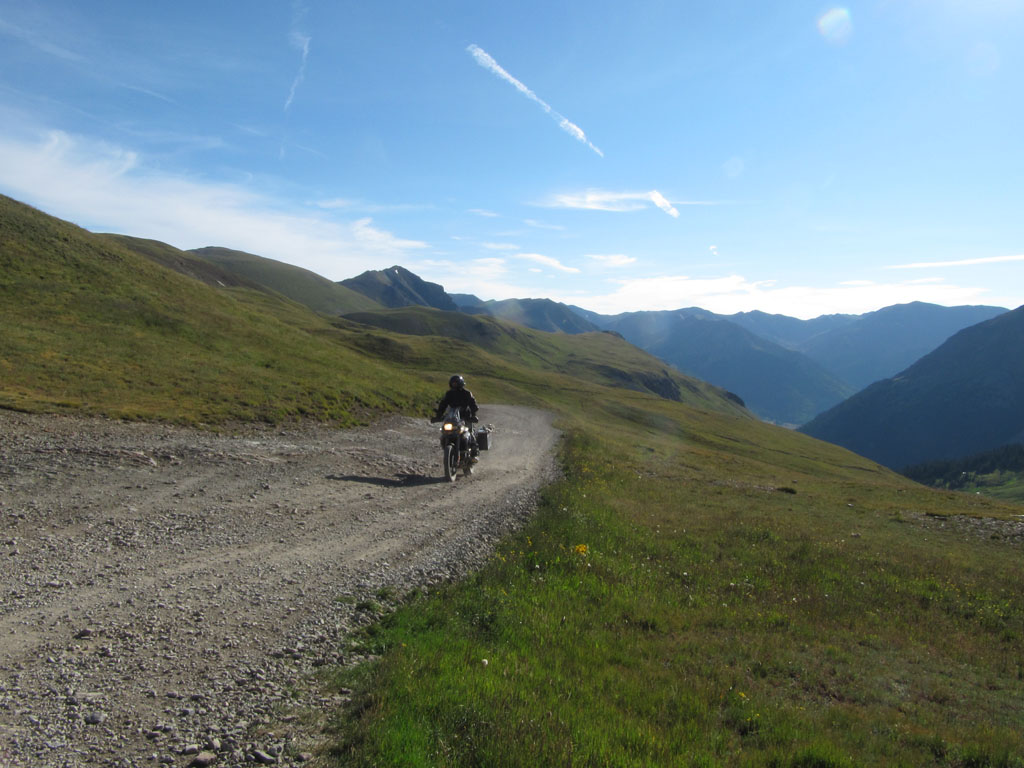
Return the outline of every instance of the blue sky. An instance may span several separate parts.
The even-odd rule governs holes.
[[[833,312],[864,312],[907,301],[1020,307],[1024,294],[1024,0],[878,0],[837,5],[812,2],[418,2],[341,3],[324,0],[151,3],[0,0],[0,192],[88,228],[162,240],[178,247],[225,246],[296,264],[335,280],[398,263],[454,292],[472,292],[483,298],[548,297],[605,313],[698,306],[724,313],[757,309],[805,318]]]

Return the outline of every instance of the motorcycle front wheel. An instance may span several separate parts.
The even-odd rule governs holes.
[[[451,444],[446,444],[444,448],[443,460],[446,479],[451,482],[455,481],[458,469],[459,461],[459,456],[455,446]]]

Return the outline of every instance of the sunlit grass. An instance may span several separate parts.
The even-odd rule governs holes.
[[[382,660],[361,675],[358,705],[340,718],[331,760],[337,765],[765,765],[792,766],[917,765],[1023,765],[1024,741],[1018,728],[1024,691],[1024,602],[1017,588],[1024,573],[1019,548],[921,529],[910,520],[917,513],[1009,514],[996,503],[926,491],[847,453],[784,432],[658,404],[648,412],[647,426],[597,419],[572,430],[564,455],[567,478],[547,491],[540,514],[521,534],[500,547],[487,569],[467,582],[415,599],[361,639]],[[343,671],[338,684],[353,684]]]

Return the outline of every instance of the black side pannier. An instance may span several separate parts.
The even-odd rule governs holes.
[[[476,437],[478,446],[481,450],[489,450],[492,444],[491,433],[490,429],[486,428],[477,429]]]

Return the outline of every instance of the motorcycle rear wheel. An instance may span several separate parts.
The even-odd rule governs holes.
[[[444,446],[443,460],[445,476],[450,482],[454,482],[458,471],[459,461],[459,456],[455,446],[450,444]]]

